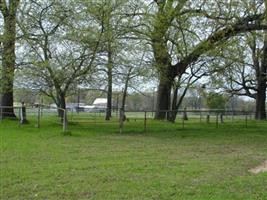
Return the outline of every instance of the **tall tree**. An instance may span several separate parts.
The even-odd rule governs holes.
[[[222,88],[231,95],[244,96],[251,98],[255,100],[255,119],[263,120],[266,119],[266,99],[267,79],[266,75],[267,71],[266,60],[267,62],[267,38],[266,33],[262,32],[258,32],[256,33],[251,33],[239,38],[234,41],[232,39],[232,46],[229,47],[222,50],[222,55],[218,59],[216,66],[217,67],[222,69],[213,75],[213,83],[218,86]],[[235,54],[231,53],[235,51]]]
[[[221,1],[201,1],[181,0],[183,1],[168,0],[160,1],[154,0],[153,9],[146,16],[148,23],[142,28],[148,31],[145,35],[149,37],[154,54],[155,66],[159,74],[159,85],[158,90],[156,119],[162,119],[166,116],[164,111],[170,109],[171,103],[171,92],[175,78],[180,76],[185,73],[187,68],[195,62],[202,56],[213,50],[230,38],[244,32],[266,29],[267,26],[263,24],[264,14],[261,8],[255,14],[251,14],[250,9],[246,1],[236,2],[234,5],[232,1],[225,3]],[[263,2],[258,2],[259,8],[263,7]],[[176,47],[177,51],[171,51],[172,46]],[[191,37],[194,41],[188,43]],[[242,13],[249,13],[243,17]],[[178,38],[176,33],[180,33]],[[142,34],[143,30],[138,31]]]
[[[100,22],[103,29],[103,36],[102,43],[103,47],[102,51],[106,56],[106,63],[104,69],[102,66],[100,70],[106,72],[107,86],[107,103],[106,116],[106,120],[110,120],[112,112],[112,99],[114,79],[114,72],[118,66],[116,62],[119,52],[125,47],[126,43],[123,38],[124,38],[129,30],[127,30],[129,21],[128,16],[124,13],[126,10],[129,2],[124,0],[116,0],[112,1],[108,0],[102,0],[96,3],[96,7],[95,11],[97,12],[96,16],[98,16]]]
[[[126,1],[124,1],[118,0],[114,1],[104,0],[96,4],[97,9],[96,10],[99,20],[100,20],[103,31],[103,41],[102,41],[104,45],[103,49],[103,53],[105,53],[107,58],[106,60],[106,64],[105,69],[102,70],[106,72],[107,80],[107,101],[106,116],[106,120],[110,120],[110,119],[112,115],[112,101],[113,83],[113,79],[114,63],[114,59],[118,42],[118,35],[120,20],[121,20],[118,15],[118,10],[121,9],[122,4]]]
[[[139,45],[135,43],[131,42],[128,42],[128,44],[124,46],[124,49],[118,53],[117,60],[116,58],[118,68],[116,70],[117,84],[120,85],[123,83],[122,88],[123,88],[122,93],[122,97],[121,108],[124,112],[125,110],[127,97],[129,88],[133,90],[137,90],[139,86],[145,83],[147,83],[147,79],[151,80],[150,76],[151,72],[151,66],[147,59],[150,58],[146,55],[147,51],[145,46],[143,45]]]
[[[195,85],[202,78],[209,75],[211,72],[212,74],[211,70],[208,69],[207,64],[206,62],[200,62],[199,64],[195,64],[190,66],[187,70],[186,73],[182,74],[176,78],[173,84],[172,100],[171,107],[171,112],[167,112],[167,117],[168,121],[173,122],[175,122],[178,110],[182,104],[183,101],[189,89]],[[181,94],[179,96],[178,92],[179,93]],[[209,62],[209,60],[206,61]]]
[[[1,93],[1,106],[3,106],[2,115],[4,117],[10,117],[14,118],[16,117],[14,113],[13,104],[13,87],[15,67],[16,57],[15,51],[16,33],[16,20],[17,12],[20,1],[18,0],[7,1],[5,0],[0,0],[0,10],[4,20],[3,30],[3,34],[1,38],[1,42],[3,47],[2,56],[2,62]]]
[[[83,12],[81,15],[74,15],[70,8],[71,4],[66,5],[68,2],[61,3],[63,2],[48,1],[44,2],[32,1],[30,7],[29,5],[30,12],[25,13],[24,19],[20,24],[20,28],[24,34],[23,37],[25,41],[26,48],[28,49],[27,56],[28,66],[24,70],[24,75],[28,78],[27,83],[30,83],[32,87],[38,88],[44,94],[51,97],[59,109],[59,114],[62,118],[62,109],[66,109],[66,96],[72,92],[77,84],[81,84],[85,78],[93,69],[95,59],[98,52],[98,48],[100,44],[101,36],[103,32],[98,24],[93,23],[88,26],[84,24]],[[98,32],[98,27],[101,30]]]

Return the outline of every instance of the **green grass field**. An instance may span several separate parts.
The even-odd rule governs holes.
[[[83,123],[79,124],[73,123],[68,126],[72,136],[63,136],[59,124],[43,120],[40,129],[34,128],[34,121],[28,125],[20,126],[17,121],[0,121],[0,199],[25,200],[37,199],[44,200],[76,200],[80,199],[109,200],[133,199],[140,200],[157,199],[161,200],[182,199],[214,200],[235,199],[267,199],[267,173],[253,175],[247,171],[267,160],[267,121],[262,123],[250,121],[246,129],[243,121],[232,123],[221,124],[217,130],[214,123],[208,124],[200,123],[196,120],[186,122],[184,130],[180,123],[172,124],[165,122],[148,121],[148,128],[146,133],[143,132],[143,121],[131,121],[125,124],[124,133],[118,134],[118,123]]]

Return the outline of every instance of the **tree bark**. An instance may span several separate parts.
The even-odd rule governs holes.
[[[175,122],[177,114],[177,110],[179,107],[179,105],[177,109],[178,94],[179,88],[179,87],[176,86],[174,89],[173,94],[172,103],[170,117],[169,115],[168,121],[173,122]]]
[[[155,119],[160,120],[167,118],[169,113],[166,111],[170,110],[171,104],[171,92],[174,80],[174,73],[173,69],[174,69],[171,64],[171,59],[169,54],[168,53],[167,48],[167,44],[162,41],[161,39],[156,39],[158,40],[155,40],[153,45],[153,49],[156,65],[157,70],[159,74],[159,83],[157,97]]]
[[[157,100],[156,107],[155,119],[162,120],[166,118],[168,114],[166,116],[166,112],[170,109],[171,97],[172,82],[166,80],[166,76],[163,74],[160,80],[158,88]]]
[[[261,66],[260,66],[258,71],[257,72],[257,87],[256,102],[255,119],[260,120],[266,120],[266,98],[267,80],[267,33],[265,33],[265,37],[263,50],[263,54]]]
[[[112,78],[112,53],[110,52],[108,52],[108,67],[107,71],[108,79],[108,84],[107,99],[107,103],[106,116],[106,120],[110,120],[110,119],[112,115],[112,81],[113,83]]]
[[[16,118],[14,111],[13,104],[14,99],[13,96],[13,86],[15,67],[15,61],[16,57],[15,52],[16,30],[16,14],[19,1],[15,1],[10,3],[9,7],[3,7],[3,5],[1,5],[1,10],[4,17],[4,30],[3,39],[2,44],[3,42],[2,63],[2,75],[1,80],[2,78],[1,101],[1,106],[3,106],[3,111],[2,109],[3,114],[2,117],[5,118]]]
[[[58,109],[58,115],[63,122],[64,116],[64,110],[66,110],[66,107],[65,94],[61,92],[57,95],[57,102],[56,102]]]
[[[125,86],[123,91],[122,102],[121,108],[123,112],[125,111],[125,107],[127,94],[128,86],[130,79],[130,71],[127,75],[125,83]]]
[[[266,118],[266,107],[265,109],[266,101],[265,103],[266,99],[266,82],[261,82],[263,83],[259,83],[258,90],[256,97],[256,106],[255,115],[255,119],[260,120],[265,120]]]
[[[174,123],[176,119],[177,115],[177,112],[180,107],[187,92],[188,88],[185,88],[181,96],[178,101],[178,93],[179,87],[176,87],[174,91],[172,103],[172,107],[170,116],[168,117],[168,121],[172,122]]]

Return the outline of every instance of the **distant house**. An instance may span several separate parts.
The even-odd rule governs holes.
[[[84,111],[87,112],[97,111],[104,112],[106,110],[107,106],[107,99],[105,98],[96,98],[93,103],[92,105],[87,105],[83,103],[79,103],[79,108],[77,103],[66,103],[66,108],[69,110],[74,110],[84,112]],[[57,108],[56,104],[50,104],[50,108],[55,109]]]
[[[105,111],[107,107],[107,99],[105,98],[96,98],[93,103],[92,105],[86,105],[82,106],[83,111],[88,112],[105,112]]]
[[[66,103],[66,108],[72,110],[73,109],[77,109],[78,105],[77,103]],[[57,105],[56,104],[50,104],[50,108],[55,108],[53,109],[57,108]],[[81,107],[81,108],[85,106],[85,104],[83,103],[79,103],[79,107]]]
[[[93,107],[94,106],[97,108],[106,108],[107,106],[107,99],[105,98],[96,98],[93,103]]]
[[[53,109],[56,109],[57,107],[58,106],[54,103],[52,104],[50,104],[49,107]]]
[[[78,103],[66,103],[66,108],[69,109],[77,109],[79,107],[83,107],[86,105],[83,103],[79,103],[79,106]]]

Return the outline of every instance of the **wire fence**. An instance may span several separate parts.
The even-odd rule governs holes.
[[[101,110],[94,109],[90,110],[85,110],[82,112],[77,112],[74,110],[68,112],[68,118],[70,123],[79,124],[85,124],[97,126],[101,126],[101,124],[113,124],[120,133],[128,129],[133,130],[133,128],[145,132],[150,131],[156,127],[160,124],[166,128],[166,129],[174,124],[179,127],[184,129],[189,124],[200,123],[209,125],[218,128],[225,124],[238,124],[243,126],[247,128],[249,126],[249,122],[251,121],[255,122],[254,117],[255,113],[253,112],[233,110],[223,110],[219,109],[207,110],[175,110],[177,111],[165,110],[159,111],[163,117],[159,120],[154,120],[158,113],[155,111],[144,111],[126,110],[112,111],[112,116],[110,120],[105,120],[106,111],[102,109]],[[169,119],[175,114],[175,119]],[[86,128],[88,126],[82,126]],[[142,130],[139,128],[142,127]]]
[[[62,128],[63,132],[67,132],[67,111],[64,109],[58,108],[54,108],[49,106],[43,105],[37,105],[33,106],[20,106],[14,107],[4,106],[0,106],[0,122],[1,122],[5,119],[17,120],[20,125],[26,124],[31,125],[37,128],[41,128],[42,124],[42,123],[54,125]]]
[[[231,111],[222,110],[216,109],[218,110],[180,110],[170,111],[172,110],[159,111],[161,117],[160,120],[161,124],[167,126],[171,124],[175,124],[179,126],[184,129],[188,123],[189,124],[200,123],[209,125],[214,126],[218,129],[220,125],[232,123],[233,124],[237,123],[242,124],[247,128],[250,121],[254,121],[254,112],[238,111],[237,110]],[[146,133],[148,129],[154,125],[154,120],[156,116],[157,111],[138,111],[140,112],[132,111],[126,111],[121,115],[124,115],[126,120],[120,120],[120,132],[122,132],[123,127],[127,126],[127,122],[134,121],[134,122],[142,120],[144,125],[143,129]],[[174,119],[173,117],[174,114]]]
[[[253,112],[233,110],[221,110],[217,109],[209,110],[171,110],[163,110],[158,112],[150,110],[150,111],[118,110],[112,110],[110,120],[106,120],[106,109],[88,109],[78,110],[74,108],[65,110],[65,109],[56,108],[44,105],[38,105],[34,106],[6,107],[0,106],[0,122],[7,118],[15,119],[13,115],[14,113],[20,124],[27,124],[32,125],[37,128],[42,128],[42,124],[47,124],[60,128],[64,133],[72,130],[74,126],[80,125],[81,128],[95,127],[100,127],[105,125],[109,125],[121,133],[128,129],[131,130],[138,130],[143,132],[152,131],[158,126],[163,126],[167,129],[171,126],[175,125],[180,128],[184,129],[189,125],[196,123],[206,124],[218,128],[225,124],[238,124],[247,128],[250,124],[250,120],[255,122],[254,117],[255,113]],[[161,120],[155,120],[155,117],[160,113]]]

